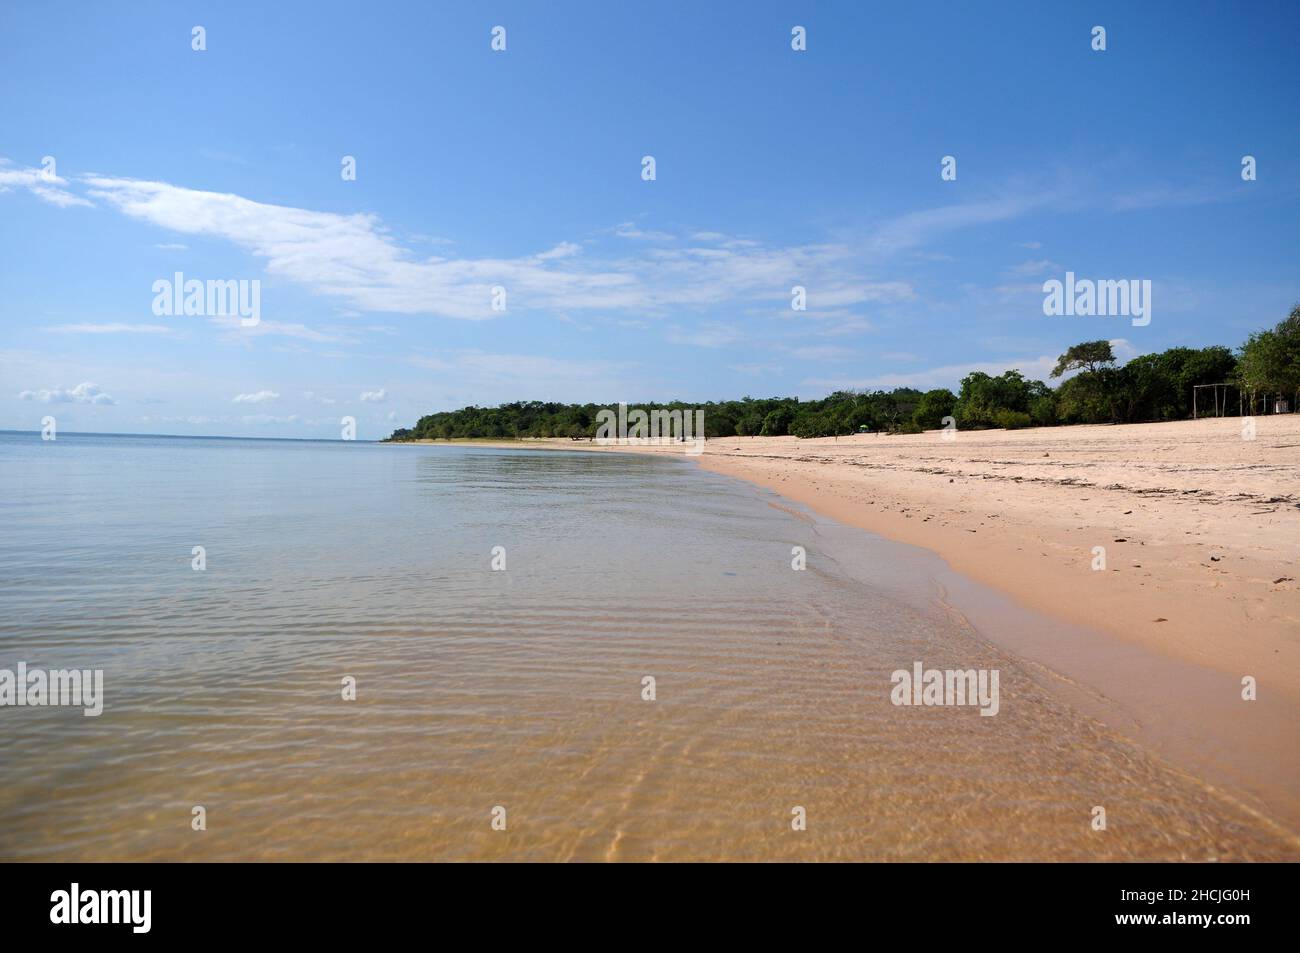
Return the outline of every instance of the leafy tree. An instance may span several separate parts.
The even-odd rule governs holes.
[[[1240,384],[1247,390],[1293,397],[1300,386],[1300,305],[1296,305],[1286,318],[1272,329],[1251,334],[1242,347],[1237,371]]]
[[[1058,378],[1070,370],[1083,370],[1096,373],[1100,368],[1114,366],[1115,359],[1110,341],[1105,340],[1080,343],[1070,347],[1058,360],[1057,364],[1050,374],[1051,378]]]
[[[748,436],[752,437],[757,435],[761,432],[763,424],[762,418],[755,412],[747,410],[743,416],[735,423],[735,433],[740,436]]]
[[[918,401],[911,420],[922,429],[940,429],[943,425],[943,417],[952,416],[957,398],[949,389],[935,389],[924,393]]]
[[[1044,383],[1025,379],[1018,370],[1008,370],[996,378],[983,372],[973,372],[963,378],[954,413],[960,427],[970,429],[998,426],[996,418],[998,410],[1009,410],[1028,414],[1031,402],[1050,393]]]
[[[761,432],[762,436],[782,436],[787,434],[795,416],[793,410],[787,406],[781,406],[768,413],[763,421]]]

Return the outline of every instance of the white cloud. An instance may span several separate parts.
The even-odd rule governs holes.
[[[617,225],[614,231],[617,236],[623,238],[659,242],[672,242],[675,236],[662,231],[643,230],[631,221]]]
[[[890,389],[898,387],[912,387],[924,390],[945,387],[955,390],[961,379],[973,372],[980,371],[996,377],[1010,369],[1019,369],[1026,378],[1046,381],[1057,362],[1057,356],[1041,356],[1030,358],[997,360],[944,366],[908,373],[894,373],[858,379],[832,379],[820,378],[804,380],[802,385],[830,390],[853,389]]]
[[[805,360],[817,360],[822,361],[845,360],[855,356],[853,352],[845,348],[832,345],[815,345],[813,346],[802,346],[793,348],[791,352],[795,357]]]
[[[99,405],[114,405],[116,401],[95,384],[91,382],[84,382],[71,389],[58,389],[24,390],[17,395],[19,399],[27,401],[36,401],[44,403],[77,403]]]
[[[431,314],[460,319],[485,319],[498,316],[491,308],[493,286],[506,287],[511,308],[565,304],[575,307],[627,306],[638,299],[636,276],[615,271],[584,270],[568,264],[573,256],[482,259],[419,258],[395,242],[374,214],[348,215],[260,203],[237,195],[193,190],[162,183],[88,175],[90,194],[128,215],[183,234],[223,238],[266,260],[266,272],[307,286],[316,293],[337,296],[359,310]]]
[[[477,350],[466,350],[449,354],[410,357],[407,361],[417,367],[436,370],[470,387],[507,384],[514,388],[523,380],[536,387],[564,386],[573,384],[594,385],[616,389],[622,386],[625,373],[632,365],[624,362],[601,360],[580,361],[542,356],[482,352]]]
[[[345,332],[320,331],[299,323],[274,321],[263,319],[256,325],[248,327],[243,326],[238,315],[210,316],[209,322],[227,332],[232,340],[245,342],[249,339],[264,336],[281,336],[318,343],[342,343],[351,340],[355,336]]]
[[[806,329],[819,336],[830,337],[861,333],[874,330],[872,323],[850,309],[842,308],[832,309],[811,309],[805,312],[784,311],[777,314],[780,319],[797,321],[807,326]]]
[[[584,332],[589,332],[595,329],[593,324],[578,321],[566,314],[560,313],[555,315],[555,319],[559,321],[570,325]]]
[[[1062,270],[1060,265],[1050,260],[1043,259],[1029,260],[1007,269],[1008,273],[1016,277],[1033,277],[1039,275],[1058,272]]]
[[[14,188],[23,188],[45,201],[58,207],[91,206],[91,202],[69,191],[67,180],[56,175],[48,174],[44,169],[30,168],[0,168],[0,192],[6,192]]]
[[[872,238],[871,248],[885,254],[921,246],[944,234],[967,227],[1010,220],[1049,202],[1049,196],[1023,189],[1011,194],[992,199],[959,203],[904,215],[880,227]]]
[[[1141,351],[1129,341],[1121,338],[1122,339],[1112,339],[1108,342],[1112,345],[1112,351],[1115,356],[1118,363],[1122,364],[1147,352]]]
[[[387,395],[386,390],[382,388],[376,391],[369,391],[363,392],[359,395],[359,399],[364,402],[381,403],[387,401]]]
[[[49,330],[56,333],[75,334],[115,334],[122,333],[145,334],[171,334],[175,332],[175,328],[163,325],[115,323],[84,323],[53,326]]]
[[[564,241],[541,253],[513,258],[425,257],[398,243],[375,214],[342,214],[261,203],[238,195],[195,190],[159,182],[93,175],[82,178],[90,195],[129,216],[181,234],[222,238],[265,260],[266,273],[301,284],[314,293],[339,297],[344,306],[364,311],[386,311],[475,320],[500,316],[491,309],[493,286],[507,288],[509,310],[613,310],[662,315],[723,304],[787,298],[794,283],[807,285],[815,306],[819,295],[823,306],[906,299],[915,296],[908,282],[863,280],[860,248],[838,243],[773,248],[748,239],[726,239],[715,245],[680,246],[672,234],[642,230],[629,222],[616,228],[614,236],[653,243],[628,253],[581,254],[579,245]],[[252,331],[273,333],[265,320]]]
[[[551,249],[541,253],[536,256],[538,259],[547,260],[571,257],[572,256],[580,253],[581,249],[579,245],[569,242],[562,242]]]
[[[807,287],[807,306],[811,313],[821,308],[836,308],[848,305],[871,302],[896,302],[912,300],[916,297],[915,291],[909,283],[901,281],[871,282],[821,288]]]
[[[232,402],[241,403],[261,403],[278,399],[281,395],[276,392],[264,389],[256,392],[239,394],[232,398]]]
[[[271,424],[292,424],[300,422],[301,418],[296,414],[285,416],[277,416],[266,414],[259,414],[255,415],[245,415],[239,418],[241,422],[248,424],[262,425]]]
[[[685,329],[680,327],[673,327],[668,334],[668,340],[673,343],[686,344],[698,347],[719,348],[745,341],[746,333],[741,327],[714,322],[707,322],[698,328]]]

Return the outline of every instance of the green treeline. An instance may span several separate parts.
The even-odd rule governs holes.
[[[995,377],[978,371],[963,377],[958,394],[942,388],[923,392],[910,388],[871,392],[839,391],[821,400],[801,401],[796,398],[755,398],[699,404],[679,402],[633,404],[644,411],[703,408],[707,437],[763,435],[813,437],[853,433],[864,427],[873,431],[912,433],[943,427],[943,418],[952,415],[959,429],[1010,428],[1081,423],[1124,423],[1178,420],[1191,417],[1194,385],[1228,383],[1246,392],[1294,400],[1300,390],[1300,309],[1298,305],[1274,329],[1253,333],[1235,355],[1228,347],[1174,348],[1118,364],[1108,341],[1083,342],[1061,355],[1051,377],[1077,372],[1054,389],[1013,369]],[[597,413],[611,405],[594,404],[576,405],[537,401],[507,403],[494,408],[470,407],[423,416],[414,427],[395,430],[390,440],[474,438],[507,439],[530,437],[588,438],[596,435]],[[1203,391],[1204,412],[1214,399]]]

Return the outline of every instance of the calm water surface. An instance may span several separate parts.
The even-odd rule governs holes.
[[[930,556],[809,515],[758,489],[698,470],[688,461],[626,455],[341,443],[70,435],[0,434],[0,667],[103,668],[105,713],[88,719],[76,708],[0,708],[0,860],[222,859],[1231,859],[1287,856],[1273,829],[1072,708],[935,599]],[[990,719],[973,708],[902,708],[889,704],[890,672],[919,660],[934,668],[999,668],[1002,711]],[[1093,833],[1090,810],[1106,804],[1110,829]],[[807,571],[791,571],[792,546],[807,549]],[[194,805],[207,809],[207,831],[190,829]],[[191,569],[192,547],[206,547],[207,571]],[[807,831],[790,829],[794,806],[807,810]],[[657,700],[641,699],[645,675],[655,676]],[[489,826],[495,806],[506,808],[506,831]],[[341,698],[344,677],[356,678],[356,701]],[[506,571],[491,570],[496,546],[505,547]]]

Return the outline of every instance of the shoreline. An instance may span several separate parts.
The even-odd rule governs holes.
[[[1300,500],[1285,481],[1300,473],[1300,417],[1259,419],[1257,441],[1241,441],[1237,417],[1158,424],[966,432],[946,444],[935,434],[830,438],[714,438],[694,460],[705,469],[763,488],[840,523],[935,553],[953,572],[935,583],[984,638],[1055,674],[1059,686],[1077,699],[1083,691],[1124,724],[1122,730],[1200,775],[1235,788],[1300,845],[1300,771],[1293,754],[1300,741],[1300,543]],[[597,446],[585,441],[531,439],[514,441],[456,441],[485,447],[683,455],[678,447]],[[1258,701],[1241,700],[1241,679],[1248,674],[1258,680]],[[1092,570],[1094,545],[1106,547],[1106,570]],[[987,590],[1006,599],[1006,607],[991,606]],[[1026,624],[1024,610],[1046,624]]]

